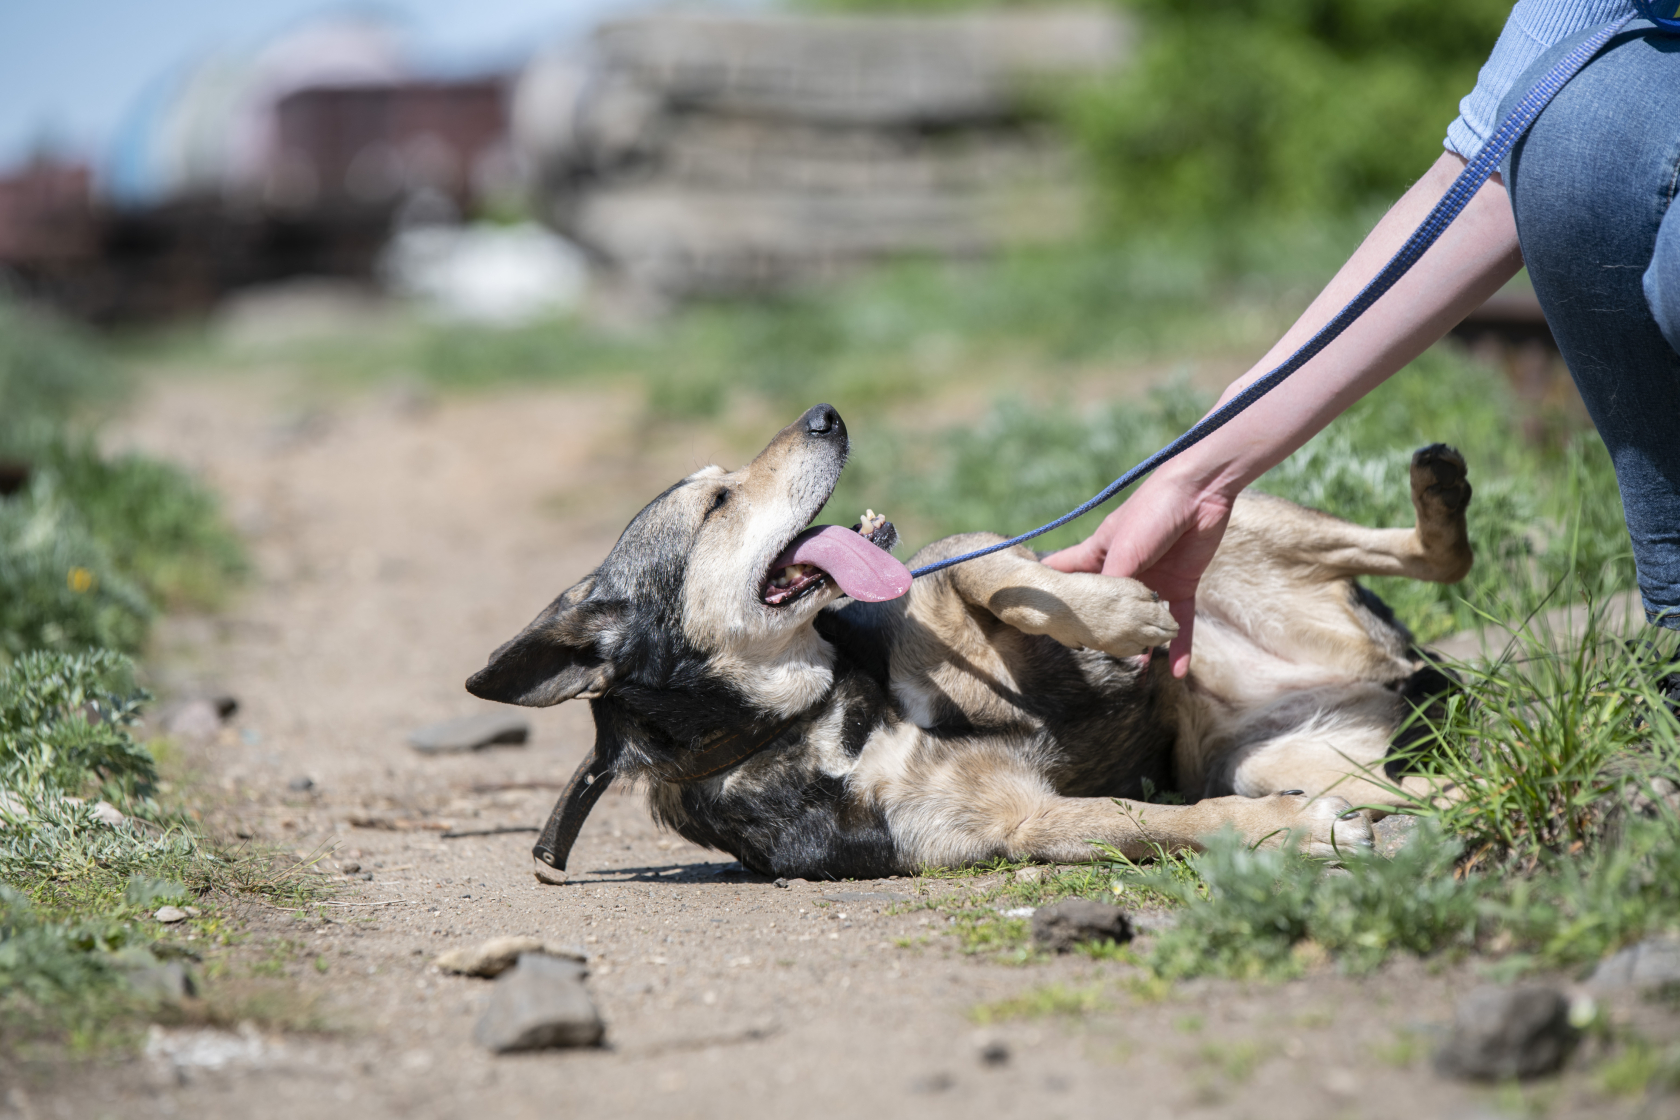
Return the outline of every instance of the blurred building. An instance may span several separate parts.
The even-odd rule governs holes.
[[[391,27],[366,18],[334,18],[301,28],[243,57],[214,56],[192,66],[138,107],[121,131],[105,192],[94,195],[88,169],[40,161],[0,182],[0,267],[22,291],[98,323],[163,318],[203,312],[238,288],[302,276],[343,278],[373,283],[392,231],[405,223],[455,222],[493,198],[517,194],[518,184],[507,138],[507,86],[500,76],[441,81],[414,74]]]
[[[969,254],[1030,240],[1065,236],[1077,229],[1082,201],[1067,149],[1033,109],[1032,92],[1045,78],[1098,71],[1122,59],[1127,27],[1111,9],[1032,9],[948,17],[833,17],[659,13],[606,24],[583,52],[556,52],[537,58],[521,77],[514,101],[513,131],[518,151],[534,174],[542,217],[588,250],[602,269],[637,293],[665,300],[700,293],[764,292],[893,253]]]

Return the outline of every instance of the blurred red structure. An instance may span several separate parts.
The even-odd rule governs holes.
[[[98,324],[158,320],[202,313],[235,289],[305,275],[373,281],[381,250],[399,220],[454,220],[478,208],[490,193],[514,190],[504,85],[498,78],[452,82],[411,82],[303,89],[282,99],[273,109],[277,145],[255,188],[198,189],[143,206],[115,207],[96,199],[88,166],[41,158],[0,181],[0,269],[21,293]]]
[[[0,178],[0,262],[34,270],[58,270],[95,257],[98,240],[92,204],[91,169],[85,164],[38,156],[22,169]]]
[[[409,191],[429,188],[446,194],[463,210],[470,209],[485,192],[500,189],[513,174],[508,153],[506,92],[499,79],[453,82],[415,82],[389,86],[322,87],[303,90],[284,98],[277,107],[278,165],[272,169],[270,193],[277,198],[349,199],[361,202],[384,202]]]

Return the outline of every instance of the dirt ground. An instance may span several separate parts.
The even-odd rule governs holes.
[[[250,935],[227,955],[230,976],[262,965],[319,1005],[330,1032],[155,1028],[146,1058],[92,1065],[0,1093],[0,1116],[247,1117],[829,1116],[1426,1117],[1655,1115],[1650,1105],[1599,1096],[1587,1072],[1521,1092],[1450,1084],[1429,1072],[1428,1050],[1473,971],[1402,963],[1364,980],[1323,973],[1288,985],[1184,984],[1163,998],[1134,984],[1128,966],[1075,956],[1018,967],[962,955],[938,912],[857,894],[901,895],[911,902],[974,887],[924,879],[779,887],[743,873],[729,858],[658,832],[634,793],[611,789],[583,830],[566,885],[543,885],[532,876],[528,831],[445,840],[438,830],[538,825],[592,736],[586,706],[533,711],[531,743],[461,756],[420,756],[404,740],[417,726],[493,708],[466,695],[461,682],[560,590],[594,566],[633,510],[675,477],[714,459],[734,465],[784,419],[726,435],[708,426],[647,428],[637,398],[603,391],[515,390],[431,402],[416,392],[378,391],[311,406],[283,380],[154,379],[113,439],[189,465],[219,490],[250,543],[257,570],[249,588],[223,616],[166,622],[152,664],[165,695],[224,689],[241,702],[231,727],[188,758],[220,802],[212,826],[325,856],[338,890],[324,920],[254,905],[238,912]],[[508,933],[583,946],[592,956],[589,987],[609,1027],[604,1049],[493,1058],[470,1038],[490,982],[439,974],[430,963],[439,952]],[[1097,993],[1093,1013],[976,1025],[975,1006],[1054,985]]]

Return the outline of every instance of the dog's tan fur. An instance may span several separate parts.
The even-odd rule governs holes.
[[[1382,771],[1394,730],[1410,709],[1396,688],[1421,668],[1408,636],[1356,590],[1355,576],[1392,574],[1445,583],[1462,578],[1472,562],[1464,515],[1471,491],[1456,453],[1438,447],[1420,452],[1411,472],[1415,527],[1371,530],[1267,496],[1243,496],[1197,598],[1196,646],[1188,679],[1174,681],[1155,652],[1177,631],[1164,602],[1136,581],[1054,571],[1020,546],[916,580],[908,596],[882,605],[844,602],[822,627],[818,616],[841,596],[831,584],[780,608],[760,601],[769,564],[826,500],[844,457],[796,423],[745,468],[698,471],[647,508],[591,581],[617,582],[616,603],[654,586],[620,574],[614,560],[638,532],[683,554],[676,614],[682,639],[704,662],[704,675],[762,717],[803,718],[796,751],[765,752],[693,787],[661,780],[643,763],[661,750],[633,718],[614,716],[627,773],[648,779],[656,815],[701,841],[731,848],[729,826],[702,817],[759,797],[797,782],[839,784],[838,829],[883,822],[899,866],[958,865],[997,857],[1061,861],[1089,859],[1096,840],[1135,858],[1194,846],[1225,827],[1258,844],[1298,840],[1321,856],[1369,843],[1369,824],[1352,806],[1393,807],[1436,794],[1421,778],[1406,778],[1398,790]],[[1104,753],[1128,751],[1173,773],[1189,804],[1167,805],[1100,795],[1128,776],[1104,770]],[[503,653],[540,629],[548,641],[567,625],[567,602],[608,596],[592,582],[573,589],[474,679],[481,695],[519,700],[518,689],[491,681]],[[885,696],[870,693],[836,634],[839,624],[886,651]],[[1078,701],[1112,701],[1125,716],[1068,718],[1041,703],[1046,672]],[[612,698],[631,673],[608,652],[584,670],[591,694]],[[913,565],[953,555],[1000,538],[978,534],[938,541],[913,558]],[[743,839],[736,854],[769,868],[778,861]]]

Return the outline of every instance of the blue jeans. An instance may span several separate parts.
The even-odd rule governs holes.
[[[1551,329],[1613,462],[1622,496],[1647,617],[1657,624],[1680,630],[1680,208],[1671,207],[1680,173],[1680,36],[1663,36],[1641,21],[1618,36],[1557,95],[1509,157],[1506,170],[1524,261]],[[1571,39],[1543,55],[1516,84],[1502,113],[1578,40]]]

